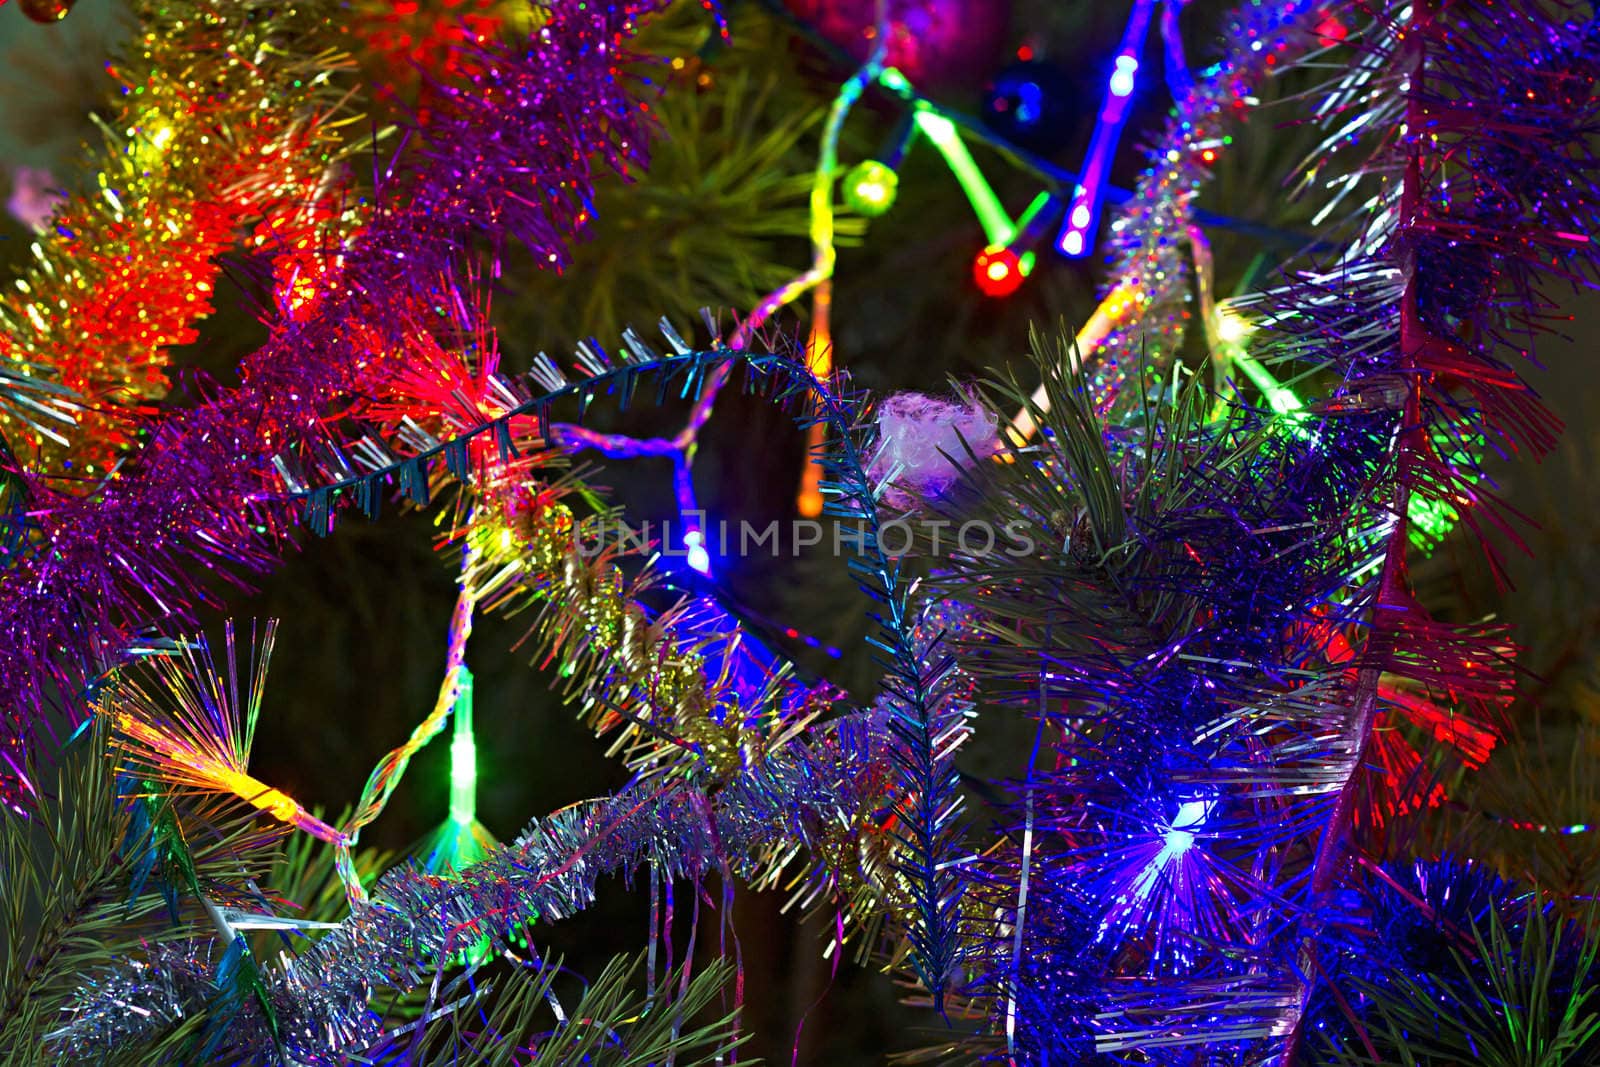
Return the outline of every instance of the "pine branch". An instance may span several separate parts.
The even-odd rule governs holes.
[[[1474,1063],[1489,1067],[1554,1067],[1591,1062],[1600,1051],[1600,1014],[1593,1009],[1600,987],[1596,966],[1600,937],[1592,904],[1576,921],[1549,916],[1537,890],[1514,901],[1486,901],[1487,918],[1472,925],[1466,944],[1453,944],[1438,965],[1422,971],[1412,959],[1374,960],[1376,976],[1350,982],[1365,1018],[1369,1043],[1363,1048],[1324,1042],[1320,1052],[1342,1067],[1376,1067],[1393,1064],[1416,1067],[1437,1063]]]
[[[723,994],[733,974],[732,964],[721,959],[695,974],[686,966],[665,975],[654,991],[642,994],[634,988],[645,961],[643,955],[613,958],[569,1010],[557,1000],[552,987],[562,967],[558,959],[519,968],[492,990],[486,989],[428,1025],[422,1036],[408,1041],[417,1062],[482,1067],[559,1067],[579,1063],[601,1067],[642,1067],[647,1064],[674,1063],[694,1067],[720,1062],[746,1039],[736,1029],[737,1012],[706,1020],[698,1018]],[[539,1030],[537,1019],[548,1005],[560,1013],[554,1029]]]
[[[32,818],[6,811],[0,823],[0,900],[5,908],[3,949],[0,964],[0,1053],[7,1063],[28,1062],[57,1010],[70,993],[69,979],[89,963],[114,956],[114,947],[100,943],[96,935],[111,926],[105,921],[108,905],[117,897],[123,869],[117,851],[126,817],[117,810],[111,778],[103,754],[103,733],[96,730],[90,755],[80,751],[59,765],[55,795],[42,799]]]
[[[593,236],[574,250],[572,267],[560,277],[526,267],[514,292],[497,300],[496,317],[505,336],[516,336],[527,350],[568,346],[585,337],[609,335],[621,324],[691,316],[700,308],[747,309],[793,274],[786,262],[791,246],[805,241],[810,223],[807,201],[815,158],[811,142],[826,111],[826,100],[799,69],[788,40],[772,19],[746,5],[730,47],[701,49],[708,31],[702,5],[689,0],[674,5],[642,30],[638,48],[659,60],[652,73],[663,77],[666,91],[651,105],[660,127],[647,169],[625,180],[606,180],[598,185]],[[865,220],[844,213],[835,230],[841,246],[855,244],[865,231]],[[851,144],[851,156],[870,153],[873,144]]]
[[[211,924],[194,905],[202,890],[225,902],[244,901],[267,837],[248,819],[229,819],[222,810],[206,805],[173,811],[169,799],[121,795],[103,723],[97,720],[59,761],[56,793],[42,798],[27,818],[8,813],[0,824],[0,897],[5,907],[0,942],[0,1063],[33,1063],[78,993],[84,977],[130,956],[211,931]],[[187,1022],[164,1037],[176,1050],[195,1035]],[[158,818],[129,821],[142,804],[158,808]],[[149,877],[157,863],[164,870],[152,883]]]

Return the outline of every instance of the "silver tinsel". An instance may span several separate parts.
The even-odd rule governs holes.
[[[1096,395],[1110,403],[1120,388],[1148,360],[1158,367],[1169,366],[1181,342],[1188,316],[1191,268],[1190,238],[1196,224],[1194,201],[1212,174],[1214,161],[1227,150],[1228,136],[1247,106],[1253,105],[1269,72],[1281,73],[1316,43],[1311,27],[1323,16],[1324,5],[1298,0],[1284,3],[1239,5],[1226,19],[1224,55],[1176,104],[1161,135],[1153,139],[1132,196],[1116,213],[1109,242],[1114,262],[1103,295],[1130,284],[1141,298],[1107,335],[1092,369]]]
[[[529,924],[566,917],[589,906],[599,877],[649,864],[661,877],[695,877],[716,869],[753,877],[813,850],[824,827],[850,823],[882,801],[863,793],[864,772],[884,757],[868,748],[875,731],[858,716],[831,722],[810,745],[793,742],[715,788],[682,776],[641,779],[612,796],[573,806],[530,825],[521,838],[455,877],[439,877],[408,865],[388,872],[375,885],[369,903],[304,950],[263,967],[265,988],[278,1029],[277,1040],[258,1002],[248,998],[227,1022],[225,1048],[232,1059],[263,1063],[292,1063],[331,1064],[384,1038],[382,1018],[368,1006],[378,990],[412,989],[432,983],[467,949],[486,937],[501,951]],[[202,1010],[216,995],[214,942],[202,940],[156,948],[146,959],[131,959],[86,978],[70,1017],[51,1037],[58,1062],[91,1062],[158,1036],[182,1018]]]

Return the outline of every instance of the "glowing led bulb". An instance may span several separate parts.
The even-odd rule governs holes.
[[[1113,97],[1123,98],[1132,94],[1135,84],[1135,77],[1139,64],[1136,57],[1129,55],[1119,55],[1115,62],[1115,70],[1109,82],[1109,90]]]
[[[1216,310],[1217,320],[1216,327],[1218,339],[1226,344],[1235,345],[1240,343],[1256,331],[1256,324],[1236,311],[1225,302],[1218,304]]]
[[[1170,855],[1180,855],[1193,846],[1195,838],[1194,831],[1203,825],[1215,802],[1206,800],[1184,801],[1164,837],[1164,851]]]
[[[451,757],[451,816],[454,821],[465,823],[472,820],[471,805],[464,801],[464,795],[475,793],[477,772],[475,740],[469,735],[453,737],[450,749]]]
[[[894,170],[878,160],[865,160],[852,168],[845,178],[844,198],[848,206],[856,213],[868,217],[879,217],[892,208],[897,194],[898,176]]]
[[[475,818],[477,775],[477,753],[473,728],[473,676],[464,665],[461,669],[461,680],[454,707],[454,731],[450,747],[450,819],[461,826],[471,825]]]
[[[1080,183],[1074,190],[1071,209],[1068,213],[1058,244],[1059,250],[1066,256],[1075,258],[1083,255],[1087,248],[1087,236],[1095,221],[1095,207],[1090,204],[1091,199],[1098,200],[1098,191]]]
[[[689,566],[705,576],[710,574],[710,559],[709,554],[703,544],[703,534],[697,530],[691,530],[685,534],[684,539],[686,547],[686,559]]]
[[[974,262],[974,279],[980,290],[986,295],[993,297],[1003,297],[1015,292],[1022,284],[1024,273],[1018,256],[1007,247],[991,247],[980,252]]]

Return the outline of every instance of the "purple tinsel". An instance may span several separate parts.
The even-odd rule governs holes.
[[[379,402],[419,336],[443,345],[484,333],[470,247],[474,233],[523,241],[539,261],[560,269],[567,239],[582,229],[597,162],[622,172],[643,159],[649,109],[632,98],[625,47],[639,17],[661,6],[661,0],[603,3],[559,0],[528,47],[485,55],[485,68],[471,85],[438,87],[419,146],[381,179],[368,225],[305,302],[310,314],[279,314],[268,343],[240,364],[241,385],[155,423],[146,446],[95,493],[60,493],[47,479],[24,473],[35,552],[13,561],[0,578],[0,700],[6,711],[0,727],[0,802],[18,802],[30,740],[46,704],[60,706],[74,723],[84,715],[85,687],[133,654],[134,637],[155,620],[168,627],[209,596],[203,575],[229,577],[272,567],[295,520],[276,461],[319,455],[335,443],[333,420]]]

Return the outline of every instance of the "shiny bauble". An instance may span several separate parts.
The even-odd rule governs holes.
[[[24,15],[33,21],[46,24],[53,24],[64,19],[77,0],[18,0],[18,7]]]
[[[985,125],[998,136],[1038,154],[1049,156],[1067,147],[1076,129],[1075,114],[1078,110],[1072,81],[1062,69],[1047,61],[1029,60],[1009,65],[993,78],[985,94],[982,115]]]
[[[1010,0],[886,0],[886,65],[900,70],[918,90],[980,85],[994,69],[1008,32]],[[849,52],[859,63],[867,60],[877,42],[876,0],[784,0],[791,11],[829,41]]]

